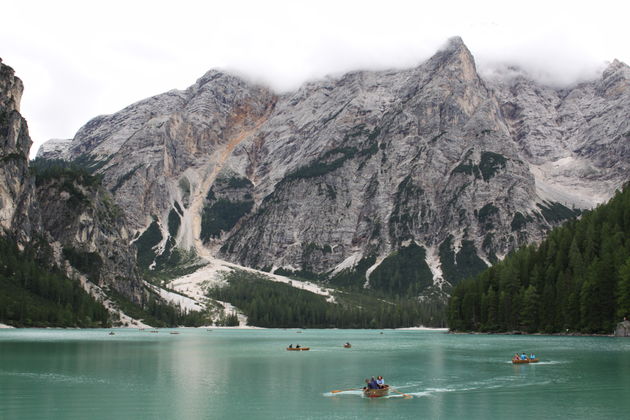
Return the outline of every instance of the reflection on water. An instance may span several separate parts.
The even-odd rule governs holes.
[[[306,330],[298,336],[300,345],[312,347],[309,352],[286,352],[286,345],[296,343],[295,330],[207,330],[182,329],[178,335],[121,329],[112,337],[104,330],[0,330],[0,419],[62,419],[137,418],[192,419],[253,418],[261,419],[327,418],[446,418],[451,419],[514,418],[623,418],[630,410],[630,400],[625,397],[630,384],[630,340],[606,338],[571,337],[455,335],[426,331],[418,331]],[[389,397],[371,399],[363,397],[360,389],[365,377],[383,375],[392,388]],[[512,365],[510,356],[521,351],[534,351],[542,359],[538,364]],[[346,341],[352,342],[352,349],[341,348]],[[331,390],[349,390],[335,393]]]

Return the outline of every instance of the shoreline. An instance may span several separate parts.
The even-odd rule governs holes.
[[[448,330],[448,334],[461,335],[503,335],[516,336],[520,335],[525,336],[542,336],[575,337],[615,337],[615,334],[591,334],[574,332],[566,333],[538,333],[514,332],[489,332],[467,331],[454,331]]]
[[[341,331],[345,330],[366,331],[430,331],[456,335],[495,335],[516,336],[520,335],[524,336],[573,337],[610,337],[615,338],[615,334],[587,334],[574,332],[570,333],[537,333],[515,332],[487,332],[465,331],[452,331],[448,328],[418,327],[385,328],[381,329],[352,329],[330,328],[301,328],[297,327],[287,328],[271,328],[251,326],[211,326],[189,327],[184,326],[172,327],[151,327],[139,328],[135,326],[119,326],[107,328],[85,328],[63,327],[16,327],[9,325],[0,323],[0,329],[17,329],[21,330],[34,329],[63,330],[87,330],[96,329],[111,330],[115,329],[126,330],[139,330],[143,329],[162,330],[188,329],[193,330],[239,330],[243,331],[250,330],[296,330],[300,331],[317,330],[322,330]]]
[[[450,333],[449,328],[417,327],[385,328],[358,329],[330,328],[306,328],[296,327],[286,328],[280,327],[276,328],[272,328],[252,326],[213,326],[213,325],[194,327],[179,326],[173,327],[154,327],[148,326],[144,327],[130,326],[116,326],[108,328],[88,328],[66,327],[16,327],[0,323],[0,329],[36,329],[79,330],[102,329],[107,330],[114,329],[129,330],[152,329],[156,330],[161,329],[184,329],[199,330],[203,329],[214,330],[297,330],[301,331],[310,330],[322,330],[341,331],[346,330],[369,331],[432,331]],[[461,333],[465,335],[470,333]]]

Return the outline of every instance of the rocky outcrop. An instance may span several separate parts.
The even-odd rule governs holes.
[[[55,261],[63,265],[68,264],[88,277],[91,282],[101,287],[105,286],[112,287],[132,300],[140,301],[143,294],[142,285],[136,264],[135,250],[130,244],[131,238],[125,222],[124,214],[114,202],[111,194],[100,185],[100,179],[78,171],[65,171],[52,175],[44,170],[38,170],[36,182],[36,198],[41,214],[41,227],[51,241]]]
[[[583,208],[589,208],[608,199],[614,191],[627,181],[630,168],[630,122],[627,117],[630,106],[630,67],[616,60],[603,71],[601,79],[564,89],[556,89],[538,84],[521,74],[512,72],[489,81],[501,104],[503,115],[512,135],[536,180],[537,193],[542,197]]]
[[[168,242],[258,268],[278,268],[331,277],[353,268],[361,272],[366,285],[377,266],[397,251],[414,245],[423,248],[406,254],[424,257],[407,263],[427,266],[437,284],[453,283],[505,255],[517,246],[540,240],[548,229],[577,213],[574,208],[588,208],[606,199],[628,179],[628,113],[630,106],[627,65],[615,61],[599,80],[564,89],[542,86],[522,75],[483,80],[478,74],[473,57],[460,38],[452,38],[442,51],[415,68],[401,71],[353,72],[339,78],[308,83],[296,91],[281,95],[220,72],[210,71],[185,91],[173,91],[138,102],[113,115],[97,117],[84,126],[69,144],[43,149],[42,156],[77,160],[98,172],[139,234],[148,228],[161,231],[153,250],[168,249]]]
[[[28,167],[28,155],[32,142],[29,136],[27,124],[20,114],[20,102],[23,89],[22,81],[16,77],[12,68],[4,65],[0,58],[0,231],[17,236],[20,242],[25,242],[29,240],[33,228],[29,216],[29,212],[32,205],[33,190]]]
[[[615,329],[614,334],[616,337],[630,337],[630,321],[625,320],[619,323],[618,323]]]
[[[136,267],[135,250],[129,243],[131,239],[125,223],[125,216],[115,204],[110,193],[100,186],[100,180],[79,171],[49,167],[29,168],[29,151],[32,143],[26,122],[19,112],[20,99],[23,89],[22,82],[14,75],[14,71],[0,62],[0,234],[8,235],[21,246],[28,246],[36,250],[41,259],[64,269],[69,266],[88,276],[91,281],[101,286],[111,286],[133,300],[139,301],[143,293],[142,286]],[[31,169],[35,169],[36,175],[31,174]]]

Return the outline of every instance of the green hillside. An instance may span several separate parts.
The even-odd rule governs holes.
[[[361,293],[338,290],[334,292],[335,303],[328,302],[325,297],[278,282],[271,281],[263,275],[250,273],[243,270],[238,270],[225,275],[226,286],[212,288],[209,292],[209,297],[231,303],[240,309],[248,318],[249,325],[273,328],[385,328],[411,327],[421,325],[436,327],[444,327],[443,304],[435,303],[420,304],[416,299],[399,296],[384,297],[365,291]]]
[[[50,268],[39,262],[30,250],[20,251],[11,239],[0,237],[0,322],[20,327],[106,327],[110,324],[108,311],[84,291],[78,281],[69,279],[60,272]]]
[[[474,278],[464,281],[454,288],[448,310],[449,325],[452,330],[498,332],[506,331],[551,332],[610,333],[617,321],[630,314],[630,185],[626,185],[622,192],[618,192],[610,202],[584,214],[579,220],[575,220],[553,230],[541,245],[524,247]]]

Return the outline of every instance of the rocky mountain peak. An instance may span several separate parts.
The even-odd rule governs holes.
[[[617,59],[614,59],[606,68],[603,73],[603,75],[604,79],[608,75],[618,71],[626,72],[626,76],[628,71],[630,71],[630,66],[629,66],[623,62]]]
[[[627,86],[625,65],[614,62],[607,76],[562,94],[527,77],[519,69],[509,69],[511,84],[484,80],[477,72],[474,58],[460,37],[454,37],[429,60],[410,70],[350,73],[342,77],[307,83],[295,92],[280,95],[218,70],[209,71],[187,90],[158,95],[87,124],[75,137],[69,150],[72,159],[107,155],[105,164],[97,168],[119,205],[125,211],[141,243],[147,243],[147,267],[183,249],[224,258],[251,267],[296,271],[314,275],[363,267],[358,280],[362,286],[379,266],[404,247],[429,265],[434,278],[454,282],[500,258],[515,247],[542,238],[546,230],[575,213],[565,205],[586,208],[606,198],[624,179],[624,143],[628,106],[622,94],[618,106],[596,91],[597,82],[608,96]],[[606,151],[618,144],[614,156]]]
[[[9,110],[14,110],[19,112],[21,98],[23,91],[23,84],[20,78],[15,76],[14,70],[10,67],[2,63],[2,59],[0,57],[0,106],[8,111]]]
[[[203,76],[196,80],[195,84],[188,89],[194,90],[198,90],[203,88],[204,86],[209,85],[216,83],[220,84],[241,85],[248,85],[245,81],[235,75],[228,73],[222,71],[218,69],[212,69],[207,71]]]
[[[470,81],[478,79],[474,57],[463,41],[461,37],[457,36],[449,39],[443,48],[430,58],[426,65],[433,67],[437,71],[449,73],[463,81]]]
[[[598,92],[604,96],[612,97],[617,96],[623,92],[628,92],[630,77],[630,66],[616,59],[606,67],[603,73],[601,81],[597,87]]]

